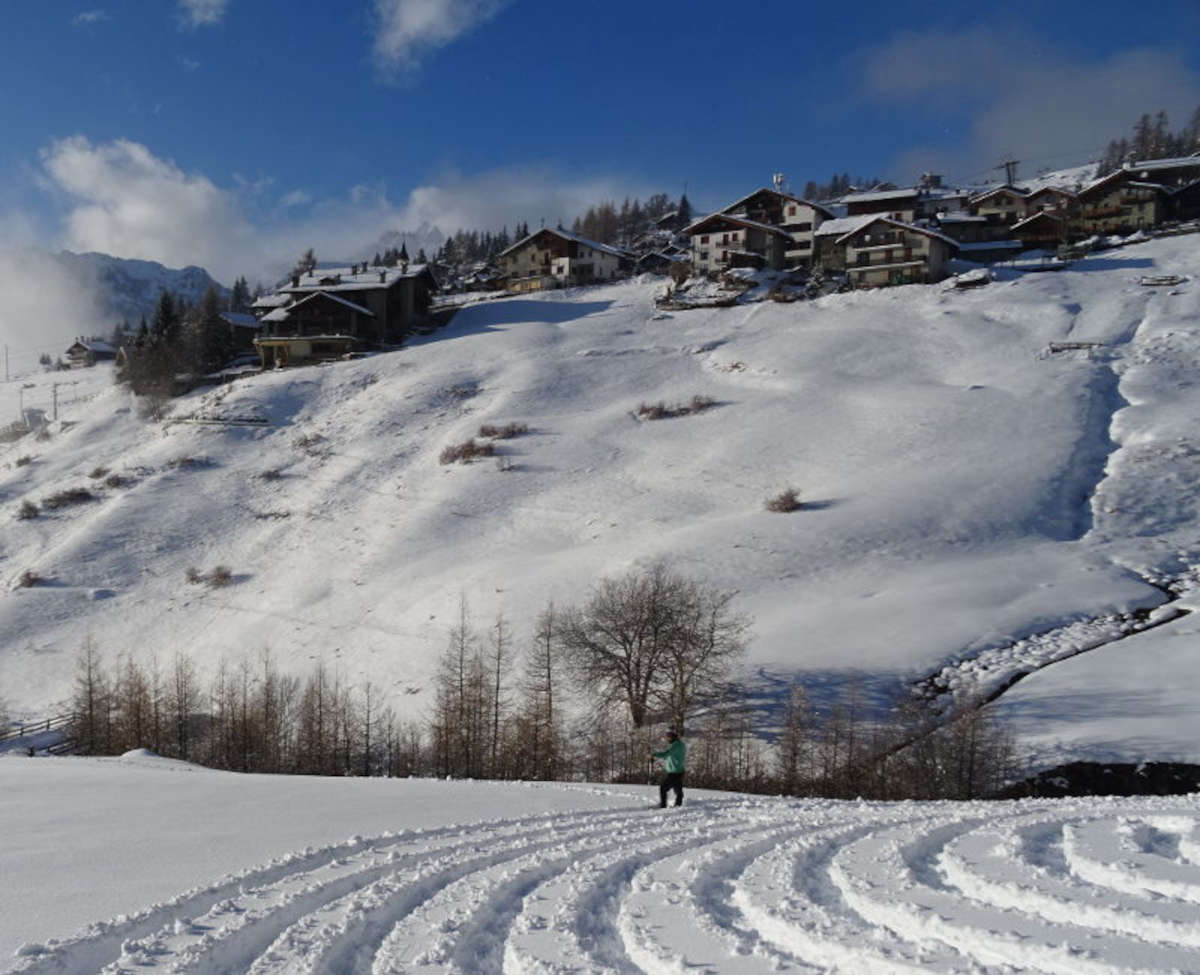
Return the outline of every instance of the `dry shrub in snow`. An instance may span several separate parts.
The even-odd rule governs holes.
[[[17,583],[17,588],[30,588],[42,584],[46,579],[32,569],[25,569],[18,578]]]
[[[97,466],[88,474],[89,478],[96,480],[103,478],[108,474],[108,469],[102,466]]]
[[[789,487],[766,501],[765,506],[767,511],[782,513],[797,511],[802,507],[799,491]]]
[[[24,423],[19,421],[15,421],[4,426],[0,427],[0,443],[9,443],[17,441],[27,434],[28,430]]]
[[[655,420],[680,417],[702,412],[716,405],[716,400],[710,397],[701,395],[695,395],[686,403],[675,404],[668,406],[663,400],[653,404],[641,403],[637,410],[637,415],[644,419]]]
[[[481,425],[478,436],[496,439],[508,439],[527,434],[529,429],[527,425],[522,423],[511,422],[502,426],[487,424]]]
[[[293,441],[294,446],[303,450],[310,451],[317,447],[325,438],[319,433],[311,433],[299,437]]]
[[[207,574],[194,567],[189,567],[185,572],[185,576],[188,582],[194,584],[206,583],[210,588],[221,588],[229,585],[233,579],[233,573],[227,566],[219,565]]]
[[[269,469],[262,472],[258,475],[260,479],[267,481],[272,481],[282,479],[283,475],[282,471],[278,469]]]
[[[210,466],[212,462],[207,457],[194,457],[185,455],[172,459],[166,463],[165,469],[174,469],[185,470],[196,469]]]
[[[83,503],[94,500],[95,496],[88,489],[80,487],[63,490],[42,500],[42,506],[47,509],[52,510],[76,504]]]
[[[28,499],[23,500],[18,509],[17,518],[23,520],[28,520],[38,517],[39,509],[37,505]]]
[[[105,477],[104,482],[105,486],[111,488],[116,488],[124,486],[128,483],[122,475],[115,473],[110,473]]]
[[[19,467],[26,466],[32,462],[34,458],[32,455],[25,455],[18,457],[14,462],[14,466]]]
[[[458,444],[447,446],[439,456],[440,463],[444,465],[457,462],[470,463],[477,457],[492,456],[496,453],[494,447],[490,442],[481,444],[472,439]]]

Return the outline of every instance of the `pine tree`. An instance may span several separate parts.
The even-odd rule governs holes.
[[[229,304],[229,310],[238,313],[248,313],[252,301],[248,281],[244,276],[236,279],[230,293]]]
[[[158,342],[174,343],[178,338],[182,319],[178,307],[178,303],[170,291],[164,289],[160,296],[151,322],[150,331],[151,338]]]

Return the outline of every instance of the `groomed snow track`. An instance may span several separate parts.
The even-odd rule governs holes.
[[[1200,971],[1200,806],[1192,798],[1067,802],[879,804],[738,797],[699,800],[678,810],[629,808],[547,814],[375,837],[303,852],[115,921],[97,925],[73,940],[22,947],[11,972],[44,973],[156,971],[210,973],[560,973],[977,972],[1119,973]]]

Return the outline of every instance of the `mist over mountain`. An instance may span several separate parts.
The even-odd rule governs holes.
[[[60,266],[72,277],[80,288],[95,295],[98,310],[115,324],[123,318],[136,325],[142,315],[150,317],[162,292],[167,289],[190,303],[198,302],[210,285],[215,285],[223,294],[226,290],[205,269],[194,265],[174,270],[154,261],[126,259],[95,252],[81,254],[64,251],[46,257]]]

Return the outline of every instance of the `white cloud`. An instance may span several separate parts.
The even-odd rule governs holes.
[[[506,6],[509,0],[372,0],[375,37],[373,50],[377,63],[386,69],[410,70],[415,68],[425,54],[450,43],[458,37],[490,19]]]
[[[312,202],[310,194],[302,190],[293,190],[284,195],[280,200],[279,204],[281,208],[287,209],[306,205]]]
[[[313,247],[322,259],[357,260],[368,256],[383,233],[397,230],[431,242],[459,229],[499,230],[523,221],[534,227],[568,221],[602,200],[645,194],[642,188],[599,179],[565,179],[549,168],[511,168],[467,176],[450,172],[394,201],[383,185],[357,184],[340,196],[313,201],[307,191],[293,190],[268,200],[271,179],[248,180],[234,176],[234,189],[224,189],[202,174],[185,172],[172,161],[160,158],[145,146],[125,139],[97,145],[78,135],[55,143],[42,152],[43,184],[57,196],[66,211],[60,245],[75,251],[98,251],[121,257],[155,260],[172,267],[198,263],[226,284],[240,275],[269,282],[289,267],[306,247]]]
[[[954,147],[913,146],[897,160],[892,172],[905,179],[928,167],[961,176],[976,176],[1010,155],[1024,161],[1020,171],[1028,176],[1041,167],[1059,168],[1088,161],[1112,139],[1126,134],[1142,112],[1167,111],[1175,128],[1183,125],[1200,99],[1200,77],[1181,52],[1170,49],[1129,50],[1090,63],[1075,59],[1036,38],[1012,31],[977,28],[963,31],[899,35],[884,46],[862,54],[863,94],[881,103],[901,104],[904,110],[923,120],[969,116],[962,137]]]
[[[179,0],[178,11],[181,22],[185,27],[193,28],[216,24],[223,18],[228,4],[228,0]]]
[[[78,13],[72,20],[73,26],[86,26],[109,20],[109,14],[104,9],[94,9]]]
[[[64,246],[77,251],[95,250],[119,256],[156,260],[173,267],[194,263],[206,265],[215,275],[227,277],[236,270],[235,254],[244,249],[251,232],[234,196],[202,175],[186,173],[169,160],[159,159],[143,145],[123,139],[97,146],[78,136],[54,143],[42,153],[43,169],[52,187],[65,196],[68,208]]]
[[[61,354],[73,337],[83,334],[108,333],[113,323],[104,317],[93,285],[79,280],[65,267],[44,253],[33,249],[0,250],[0,285],[6,300],[0,304],[0,342],[12,348],[12,370],[18,373],[33,369],[40,353]]]

